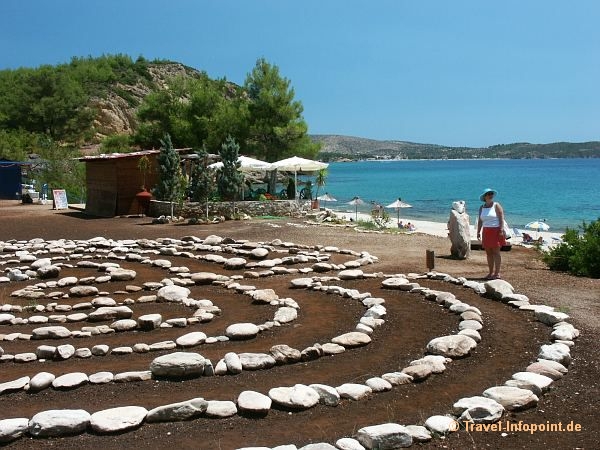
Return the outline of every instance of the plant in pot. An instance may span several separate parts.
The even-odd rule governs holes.
[[[316,189],[315,200],[313,200],[312,208],[314,209],[318,209],[319,207],[319,202],[318,198],[319,194],[319,189],[325,186],[328,173],[326,168],[324,168],[319,170],[317,174],[315,179]]]
[[[146,176],[150,169],[150,159],[145,155],[139,159],[137,166],[142,176],[142,181],[141,190],[136,196],[139,208],[139,212],[142,214],[147,215],[152,194],[146,190]]]

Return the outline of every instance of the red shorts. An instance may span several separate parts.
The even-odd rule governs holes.
[[[484,249],[491,248],[500,248],[506,245],[506,241],[504,235],[501,233],[502,229],[501,227],[494,228],[484,227],[482,230],[482,246]]]

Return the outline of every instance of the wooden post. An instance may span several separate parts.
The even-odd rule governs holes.
[[[434,251],[432,250],[426,250],[426,266],[430,271],[434,269],[435,265],[434,263],[435,255]]]

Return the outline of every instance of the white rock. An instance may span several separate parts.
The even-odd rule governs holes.
[[[143,422],[148,412],[145,408],[137,406],[125,406],[98,411],[90,416],[90,426],[93,431],[99,433],[114,433],[136,428]]]
[[[205,413],[207,417],[223,418],[232,416],[237,414],[237,408],[234,402],[228,401],[218,401],[208,401],[207,409]]]
[[[89,382],[92,384],[105,384],[113,381],[114,377],[113,373],[111,372],[106,371],[102,371],[89,375]]]
[[[496,423],[502,416],[505,409],[501,404],[490,398],[479,396],[460,398],[453,406],[453,413],[458,416],[460,416],[459,422],[467,421],[471,421],[475,423]]]
[[[236,353],[232,352],[228,352],[224,357],[224,362],[226,366],[227,372],[233,374],[237,374],[241,373],[243,369],[241,361],[239,357]]]
[[[55,358],[57,360],[66,360],[72,357],[75,353],[75,348],[73,345],[69,344],[63,344],[65,345],[60,345],[56,347]]]
[[[150,365],[150,370],[154,376],[158,377],[173,378],[181,378],[198,377],[203,374],[205,362],[205,358],[197,353],[179,352],[175,352],[155,358]]]
[[[135,279],[137,273],[133,270],[131,270],[119,268],[114,270],[110,271],[110,276],[112,281],[127,281]]]
[[[327,406],[337,406],[339,403],[341,398],[338,392],[334,387],[326,385],[320,384],[312,384],[308,386],[316,391],[319,395],[319,403],[323,404]]]
[[[506,410],[521,410],[537,406],[538,397],[528,390],[518,388],[509,386],[494,386],[496,387],[489,388],[483,392],[483,396],[494,400],[502,405]]]
[[[387,381],[379,377],[373,377],[366,380],[365,384],[372,389],[373,392],[383,392],[388,391],[392,389],[392,384]]]
[[[21,390],[30,382],[30,376],[24,376],[12,381],[0,383],[0,395],[10,392]]]
[[[271,407],[272,401],[269,397],[259,392],[246,390],[248,391],[242,391],[238,397],[237,402],[238,411],[254,414],[265,415],[267,414]]]
[[[111,306],[109,307],[100,307],[95,310],[88,315],[88,321],[93,322],[105,321],[123,319],[128,319],[132,317],[133,311],[129,307],[125,306]]]
[[[205,333],[197,331],[199,332],[191,332],[183,335],[176,339],[176,344],[180,347],[191,347],[202,344],[204,343],[207,337]]]
[[[24,435],[24,433],[28,430],[29,424],[29,418],[12,418],[8,419],[0,420],[0,443],[7,443],[17,439]]]
[[[89,380],[87,374],[80,372],[75,372],[73,373],[69,373],[55,378],[52,383],[53,388],[58,389],[71,389],[76,388],[84,384],[88,383]]]
[[[228,270],[235,270],[244,268],[246,264],[246,260],[243,258],[237,257],[233,257],[235,258],[226,259],[224,263],[224,268]]]
[[[347,348],[351,348],[366,345],[371,342],[371,337],[364,333],[353,331],[333,338],[331,341],[335,344],[341,345]]]
[[[459,330],[464,330],[468,329],[477,331],[483,328],[483,326],[479,321],[475,320],[462,320],[459,324]]]
[[[41,412],[33,416],[29,422],[29,434],[35,437],[54,437],[78,434],[85,431],[90,421],[90,414],[84,410],[74,410],[65,409],[61,410],[49,410]]]
[[[159,328],[162,321],[162,317],[161,314],[147,314],[138,317],[137,322],[138,327],[143,331],[150,331]]]
[[[319,393],[310,387],[302,384],[297,384],[292,387],[279,387],[270,389],[268,395],[274,402],[285,407],[295,409],[307,409],[316,405],[319,401],[320,397]]]
[[[561,364],[566,367],[570,364],[571,360],[570,350],[568,346],[558,343],[552,343],[554,344],[542,345],[537,358],[545,359],[557,362]]]
[[[47,372],[40,372],[32,377],[29,383],[29,392],[38,392],[47,388],[51,386],[55,378],[55,375]]]
[[[413,379],[410,375],[400,372],[393,372],[389,373],[386,373],[381,376],[381,378],[389,382],[394,386],[412,383]]]
[[[99,345],[94,345],[91,350],[92,354],[95,356],[105,356],[109,353],[110,349],[108,345],[102,344],[97,344]]]
[[[242,366],[243,370],[258,370],[267,369],[273,367],[276,363],[275,359],[271,355],[267,354],[259,353],[241,353],[238,355]]]
[[[226,336],[233,340],[240,340],[254,338],[261,331],[256,324],[250,323],[236,323],[228,326],[225,332]]]
[[[365,385],[353,383],[346,383],[336,387],[337,392],[339,393],[341,398],[347,398],[356,401],[360,400],[366,397],[372,393],[372,389]]]
[[[427,442],[432,439],[432,435],[427,428],[423,426],[413,425],[407,425],[406,428],[413,439],[413,442]]]
[[[388,278],[382,281],[382,285],[384,288],[393,289],[400,289],[404,286],[410,284],[410,282],[408,279],[401,277],[391,277],[393,278]]]
[[[555,324],[569,319],[568,315],[564,313],[556,311],[552,311],[536,310],[535,315],[536,319],[545,324],[551,326]]]
[[[157,293],[157,301],[170,302],[181,302],[187,298],[191,292],[188,288],[181,286],[171,285],[169,286],[165,286],[159,289]]]
[[[111,323],[110,328],[111,328],[118,332],[130,331],[136,329],[138,325],[137,321],[133,319],[121,319]]]
[[[113,382],[117,383],[134,382],[143,381],[147,381],[152,379],[152,371],[130,371],[126,372],[119,373],[114,375]]]
[[[280,299],[273,289],[259,289],[250,292],[249,295],[253,298],[254,303],[259,304],[270,304],[272,301]]]
[[[146,417],[146,421],[149,423],[156,422],[169,422],[189,420],[200,416],[208,409],[208,402],[202,398],[195,398],[193,399],[182,402],[165,405],[160,406],[149,411]]]
[[[275,312],[274,320],[280,323],[287,323],[293,321],[297,319],[297,309],[290,307],[281,307]]]
[[[387,423],[383,424],[364,427],[358,430],[357,435],[357,440],[364,446],[369,449],[393,449],[411,446],[413,441],[412,436],[404,426],[393,423]]]
[[[542,391],[546,391],[552,383],[553,379],[547,376],[531,372],[518,372],[512,375],[513,379],[527,382],[535,385],[539,387]]]
[[[341,450],[365,450],[364,446],[360,444],[360,442],[352,438],[341,438],[337,440],[335,444],[335,448]]]
[[[506,281],[499,279],[488,281],[484,283],[486,294],[492,298],[500,300],[505,296],[509,295],[514,294],[514,289],[512,285]]]
[[[67,328],[60,326],[50,326],[44,327],[36,328],[32,330],[32,339],[39,339],[37,340],[46,339],[58,339],[65,338],[71,336],[71,332]]]
[[[471,338],[464,335],[449,335],[435,338],[427,344],[427,350],[429,353],[436,354],[452,358],[456,358],[463,357],[469,354],[471,350],[475,348],[478,344]]]
[[[426,420],[424,426],[434,433],[447,434],[458,430],[458,422],[452,417],[445,416],[439,415],[435,415],[430,417]]]

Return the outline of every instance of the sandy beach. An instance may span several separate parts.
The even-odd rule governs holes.
[[[400,219],[405,225],[409,223],[415,226],[414,232],[406,230],[407,233],[421,233],[433,236],[444,237],[448,237],[448,232],[447,223],[436,222],[411,219],[410,216],[404,216]],[[550,232],[541,232],[523,229],[517,229],[518,233],[513,233],[509,241],[514,245],[532,246],[528,244],[523,243],[522,233],[526,233],[532,236],[533,240],[541,237],[543,241],[541,246],[544,250],[551,247],[561,241],[562,233]],[[348,222],[354,221],[356,216],[359,221],[363,221],[367,222],[372,220],[370,215],[365,213],[354,213],[331,211],[339,218]],[[397,220],[394,216],[388,225],[388,228],[397,228]],[[474,225],[471,225],[471,236],[474,241],[476,238],[476,229]]]

